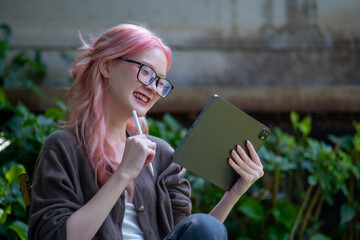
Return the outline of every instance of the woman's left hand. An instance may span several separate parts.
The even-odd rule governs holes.
[[[235,149],[231,151],[231,156],[228,160],[230,165],[240,176],[238,180],[232,187],[229,192],[230,195],[238,199],[248,190],[253,183],[263,176],[264,172],[263,170],[263,166],[260,160],[256,151],[250,141],[246,141],[246,145],[249,150],[250,156],[238,145]]]

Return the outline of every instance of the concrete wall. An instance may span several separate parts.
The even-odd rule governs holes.
[[[264,85],[288,85],[319,84],[324,85],[347,84],[358,84],[360,73],[359,67],[360,31],[360,1],[354,0],[228,0],[224,1],[214,0],[181,1],[157,0],[150,1],[140,0],[119,1],[77,0],[48,1],[44,0],[0,0],[0,22],[9,24],[13,31],[13,49],[30,49],[35,47],[43,50],[45,59],[49,67],[49,75],[45,84],[63,86],[67,84],[63,69],[64,65],[57,52],[62,51],[71,52],[79,46],[78,31],[87,34],[94,33],[95,35],[110,27],[122,22],[136,22],[146,24],[172,46],[176,49],[173,68],[169,76],[178,86],[185,87],[192,85],[200,86],[204,84],[230,86],[234,84],[239,86]]]
[[[175,83],[176,91],[196,87],[211,92],[223,88],[227,90],[237,87],[230,95],[240,94],[243,87],[259,89],[270,87],[299,88],[303,89],[315,87],[329,89],[330,98],[339,86],[352,90],[360,88],[360,1],[356,0],[186,0],[126,0],[122,1],[116,0],[103,1],[93,0],[63,0],[59,1],[43,0],[0,0],[0,23],[8,23],[13,31],[13,46],[15,50],[41,49],[48,68],[47,80],[42,85],[62,87],[69,85],[67,67],[60,55],[62,51],[75,57],[74,50],[80,46],[78,35],[79,30],[87,37],[100,34],[103,30],[123,22],[133,22],[145,24],[167,42],[174,50],[174,63],[167,77]],[[342,107],[352,103],[351,111],[360,111],[360,97],[350,96],[345,91],[330,102],[337,102],[342,99]],[[265,102],[274,95],[265,90],[267,95],[261,98]],[[196,94],[196,90],[187,92],[187,94]]]

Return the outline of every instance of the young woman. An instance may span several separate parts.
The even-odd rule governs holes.
[[[134,135],[134,125],[132,121],[132,110],[135,110],[142,120],[151,107],[162,97],[166,97],[174,86],[165,78],[171,64],[171,51],[161,40],[148,30],[137,25],[124,24],[111,28],[89,46],[83,40],[85,52],[74,61],[72,72],[75,80],[69,91],[69,119],[64,125],[64,129],[51,134],[46,141],[38,159],[33,179],[32,199],[28,239],[197,239],[227,239],[226,229],[222,223],[238,200],[253,183],[263,175],[262,165],[251,143],[246,143],[250,153],[249,157],[241,147],[234,148],[229,159],[230,166],[242,176],[209,214],[191,214],[190,187],[188,181],[183,178],[185,170],[171,161],[172,148],[163,140],[144,134]],[[147,166],[152,164],[153,172]]]

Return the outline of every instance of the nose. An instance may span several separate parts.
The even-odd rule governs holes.
[[[157,90],[156,83],[157,81],[156,80],[154,81],[149,85],[145,87],[149,88],[148,89],[156,93],[156,88]]]

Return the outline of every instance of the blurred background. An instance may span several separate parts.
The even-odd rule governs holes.
[[[225,224],[229,231],[230,239],[297,239],[323,240],[334,239],[360,239],[360,29],[360,0],[183,0],[126,0],[122,1],[72,0],[51,1],[39,0],[0,0],[0,186],[0,239],[25,239],[27,229],[25,207],[18,185],[17,175],[26,171],[31,175],[37,156],[46,137],[57,128],[57,124],[66,116],[65,94],[72,81],[69,70],[80,46],[79,33],[87,40],[120,23],[134,23],[144,25],[161,37],[173,50],[173,64],[167,77],[176,87],[167,98],[159,102],[149,113],[150,132],[165,139],[175,148],[211,96],[216,93],[273,129],[273,133],[260,151],[266,174],[239,202]],[[193,212],[208,212],[222,194],[221,190],[190,174],[188,178],[193,186]]]
[[[356,0],[234,0],[220,1],[216,0],[180,1],[154,0],[113,1],[79,0],[46,1],[0,0],[0,22],[8,24],[12,31],[12,52],[41,50],[42,60],[46,65],[46,75],[38,80],[48,94],[63,98],[63,88],[69,86],[69,60],[76,56],[76,49],[80,46],[79,31],[87,40],[100,34],[105,30],[120,23],[137,23],[145,25],[161,37],[174,51],[174,61],[168,76],[174,83],[175,89],[169,97],[156,106],[150,114],[173,113],[188,126],[195,117],[190,113],[198,113],[213,93],[217,93],[242,109],[268,124],[285,126],[289,111],[294,110],[301,113],[312,114],[315,134],[321,135],[330,131],[338,134],[351,132],[353,119],[360,119],[360,2]],[[49,103],[40,102],[26,94],[15,92],[8,96],[12,100],[22,97],[24,103],[34,110],[39,111],[45,110]]]

